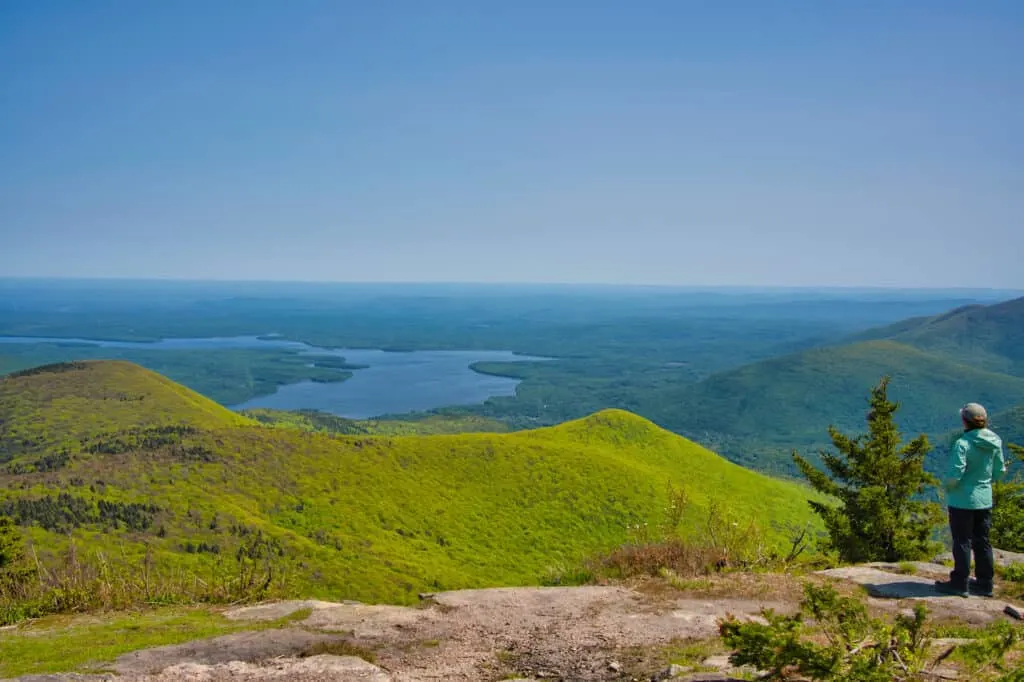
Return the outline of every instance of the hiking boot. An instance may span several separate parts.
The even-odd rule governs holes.
[[[953,596],[958,596],[966,598],[969,597],[969,593],[967,589],[958,585],[953,584],[951,581],[935,581],[935,589],[940,593]]]
[[[971,579],[969,582],[970,593],[976,596],[987,598],[993,597],[993,585],[982,586],[976,579]]]

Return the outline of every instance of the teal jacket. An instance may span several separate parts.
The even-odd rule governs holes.
[[[947,506],[963,509],[989,509],[993,506],[992,489],[993,480],[998,480],[1006,473],[1006,467],[1002,447],[1002,442],[998,435],[988,429],[974,429],[964,433],[953,445],[944,484],[947,492]]]

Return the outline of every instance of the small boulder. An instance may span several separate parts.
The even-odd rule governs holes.
[[[656,675],[652,676],[652,682],[660,682],[664,680],[677,679],[691,672],[691,668],[687,666],[683,666],[678,664],[673,664],[668,667]]]
[[[731,664],[728,654],[720,654],[722,655],[717,655],[706,658],[702,663],[702,665],[722,670],[731,668]]]

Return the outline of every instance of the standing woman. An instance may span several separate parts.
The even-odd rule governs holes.
[[[936,581],[936,588],[941,592],[965,597],[969,596],[968,587],[973,549],[976,582],[973,586],[974,594],[987,597],[992,597],[994,570],[993,552],[989,539],[993,503],[992,482],[1002,477],[1006,471],[1001,438],[988,428],[988,416],[984,407],[976,403],[968,403],[959,411],[965,432],[953,445],[944,484],[947,494],[949,521],[953,544],[954,568],[948,581]]]

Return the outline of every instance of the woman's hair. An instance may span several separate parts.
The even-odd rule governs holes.
[[[982,405],[975,403],[967,403],[960,411],[960,415],[964,423],[970,428],[986,428],[988,424],[988,413]]]
[[[964,417],[963,418],[964,423],[969,427],[973,429],[979,429],[988,427],[988,422],[987,417],[976,417],[972,418]]]

